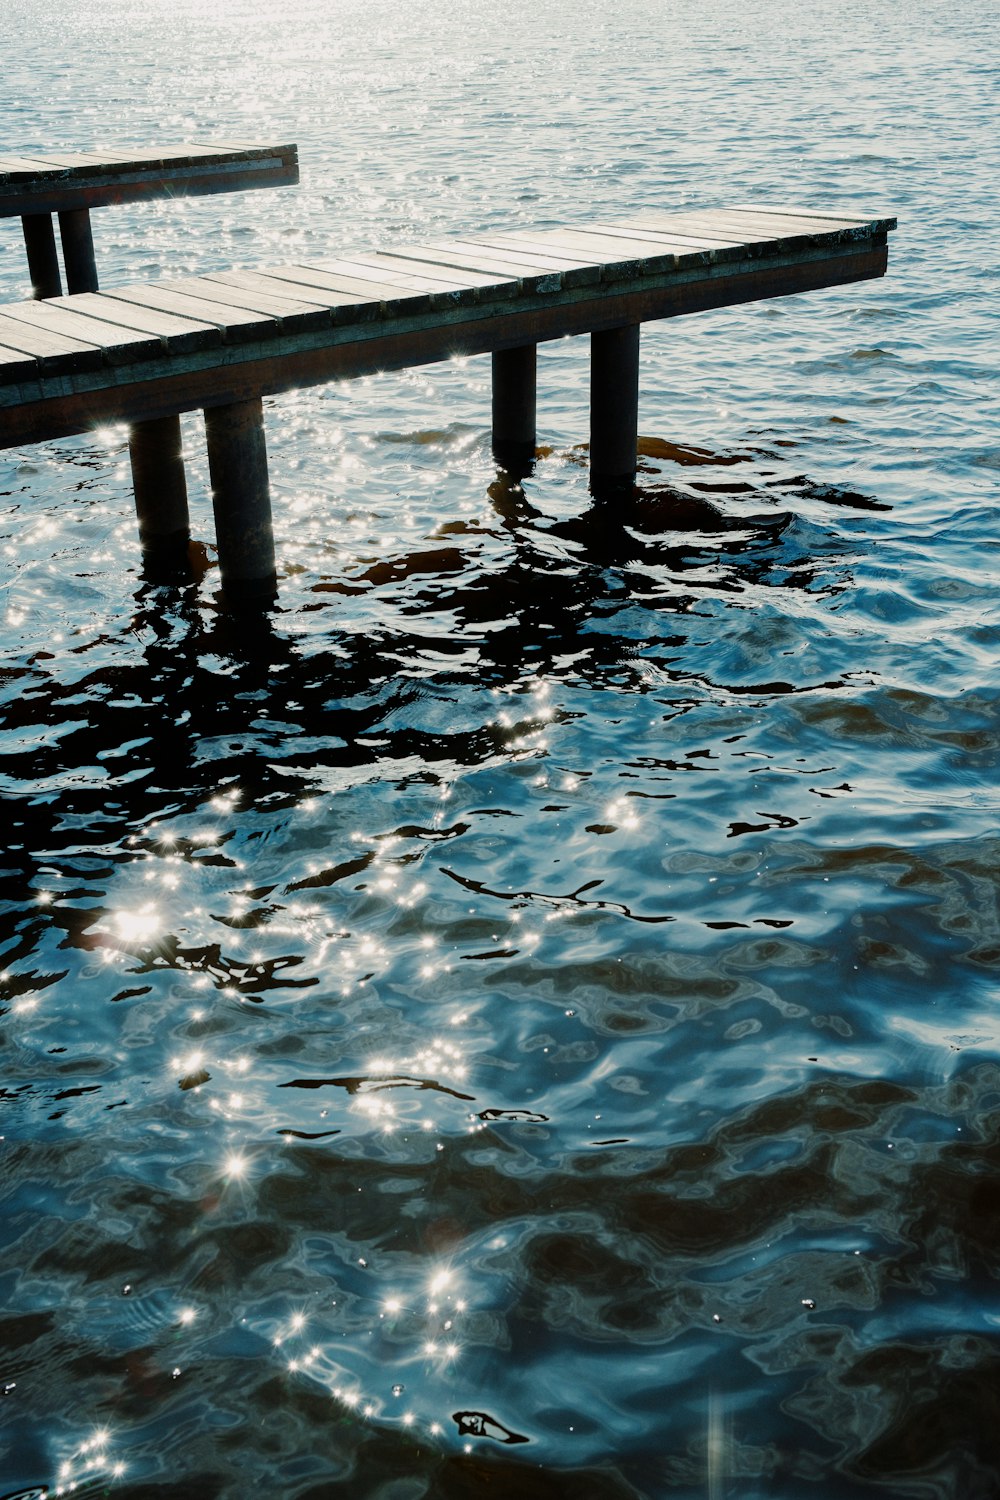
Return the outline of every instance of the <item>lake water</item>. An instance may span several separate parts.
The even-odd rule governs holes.
[[[299,143],[300,188],[98,213],[94,233],[104,283],[279,262],[474,227],[549,226],[641,209],[760,201],[898,213],[886,279],[647,327],[642,337],[640,486],[634,500],[597,508],[586,491],[588,343],[568,340],[540,351],[539,462],[522,490],[499,478],[489,456],[489,360],[468,360],[282,397],[265,408],[281,576],[278,608],[253,623],[220,608],[201,419],[184,418],[199,577],[169,588],[140,575],[124,432],[0,453],[2,664],[0,1488],[196,1500],[459,1497],[844,1500],[879,1495],[989,1500],[1000,1492],[1000,512],[998,26],[989,2],[750,4],[384,2],[32,4],[0,0],[4,150],[257,137]],[[20,228],[0,224],[0,297],[26,294]]]

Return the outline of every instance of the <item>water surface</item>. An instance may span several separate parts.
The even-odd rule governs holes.
[[[472,1497],[993,1497],[1000,1488],[998,749],[1000,745],[997,301],[997,27],[989,5],[656,6],[421,4],[55,4],[48,11],[0,0],[3,142],[13,150],[233,137],[298,141],[301,187],[95,214],[103,282],[275,263],[477,227],[549,226],[641,209],[763,200],[898,213],[887,279],[645,328],[639,487],[630,501],[597,507],[586,492],[587,341],[549,345],[540,353],[540,459],[523,488],[498,475],[489,454],[489,360],[467,360],[281,397],[265,411],[281,573],[278,608],[252,622],[221,607],[200,418],[183,418],[199,568],[179,587],[141,577],[123,431],[0,453],[0,545],[3,549],[2,1184],[0,1490],[69,1485],[129,1497]],[[0,296],[26,294],[20,234],[0,232]]]

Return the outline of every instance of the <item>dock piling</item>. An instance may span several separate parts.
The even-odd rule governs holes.
[[[492,355],[492,447],[494,458],[500,467],[518,478],[526,476],[531,470],[535,455],[536,439],[537,345],[530,345],[494,351]]]
[[[180,419],[175,415],[135,424],[130,430],[129,443],[132,474],[141,548],[144,559],[151,562],[178,561],[185,556],[190,534],[187,491],[183,459]]]
[[[51,216],[46,213],[30,213],[21,216],[22,227],[33,296],[36,300],[61,297],[62,293],[60,271]]]
[[[85,208],[61,210],[58,215],[68,293],[96,292],[99,288],[89,209]]]
[[[590,445],[591,489],[596,498],[633,485],[636,471],[638,415],[639,324],[591,333],[591,378]]]
[[[262,402],[258,397],[228,405],[209,407],[204,411],[220,570],[223,588],[235,599],[265,599],[276,593],[276,567]]]

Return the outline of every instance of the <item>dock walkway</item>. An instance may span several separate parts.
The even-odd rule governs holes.
[[[541,342],[584,333],[591,334],[590,461],[595,494],[633,482],[636,464],[639,328],[643,322],[863,280],[885,274],[891,218],[785,208],[742,207],[669,213],[643,212],[608,223],[539,231],[476,231],[467,236],[258,271],[232,271],[0,307],[0,447],[88,432],[104,422],[138,424],[145,439],[132,467],[143,551],[187,539],[188,517],[178,413],[204,410],[220,566],[224,588],[233,593],[272,594],[276,577],[261,398],[303,387],[472,354],[493,354],[493,441],[498,461],[510,468],[529,461],[535,447],[536,347]]]

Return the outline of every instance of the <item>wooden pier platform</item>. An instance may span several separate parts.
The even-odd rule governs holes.
[[[145,450],[133,467],[141,543],[146,553],[187,539],[188,523],[178,413],[204,410],[222,582],[228,593],[255,596],[273,595],[276,575],[261,398],[293,389],[472,354],[493,354],[493,440],[498,463],[515,468],[531,460],[535,446],[536,345],[583,332],[591,335],[590,452],[592,489],[602,495],[635,481],[640,326],[644,322],[878,277],[887,269],[887,234],[896,220],[831,211],[754,207],[639,213],[611,222],[532,232],[476,231],[467,236],[258,271],[232,271],[0,307],[0,447],[83,433],[108,421],[140,425]]]

